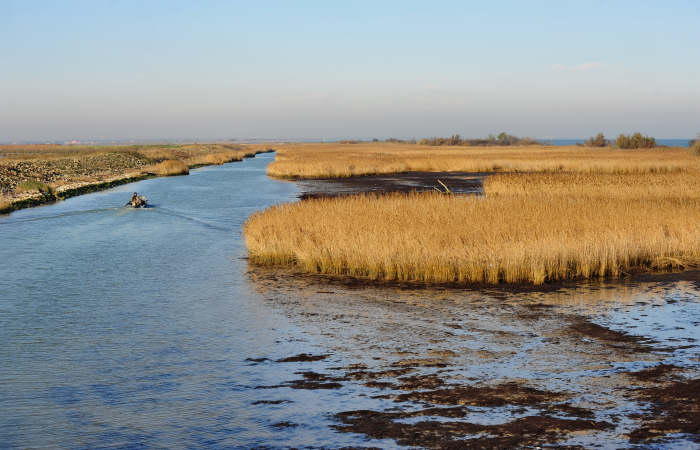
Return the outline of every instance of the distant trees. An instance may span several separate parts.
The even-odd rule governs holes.
[[[620,134],[615,141],[615,146],[622,149],[652,148],[656,146],[656,142],[655,138],[648,136],[643,136],[641,133],[637,132],[635,134],[629,135]]]
[[[409,144],[416,144],[416,140],[414,139],[408,140],[393,138],[386,138],[384,142],[390,143]]]
[[[455,134],[449,137],[439,137],[423,138],[418,141],[418,145],[443,146],[499,146],[522,145],[533,145],[538,143],[534,138],[521,138],[504,132],[500,132],[497,136],[490,135],[486,138],[468,139],[462,138],[459,134]]]
[[[689,141],[689,146],[693,152],[694,153],[699,156],[700,156],[700,133],[697,133],[697,138]]]
[[[603,132],[599,133],[594,137],[589,138],[589,139],[584,142],[584,146],[591,147],[605,147],[609,145],[609,143],[606,139],[603,133],[601,133]]]

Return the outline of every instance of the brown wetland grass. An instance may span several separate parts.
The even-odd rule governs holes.
[[[570,147],[544,146],[540,145],[492,147],[432,146],[411,144],[375,143],[333,144],[290,144],[277,147],[277,158],[268,168],[268,175],[280,178],[302,179],[350,177],[349,176],[423,171],[428,172],[546,172],[617,173],[662,173],[682,171],[692,168],[700,170],[700,159],[686,148],[665,148],[625,150],[612,148]]]
[[[179,160],[165,160],[147,169],[147,173],[148,172],[161,176],[169,176],[184,175],[189,174],[189,166],[183,162]]]
[[[540,173],[519,173],[497,174],[487,177],[484,183],[484,196],[458,196],[433,193],[370,195],[317,199],[276,206],[250,216],[244,230],[251,259],[254,263],[291,265],[308,272],[382,280],[469,284],[522,283],[538,284],[556,280],[603,277],[617,278],[631,273],[697,267],[700,261],[700,173],[692,152],[685,149],[627,150],[627,159],[614,150],[519,148],[507,165],[512,170],[544,171]],[[467,162],[459,164],[459,170],[485,171],[488,151],[507,153],[514,150],[490,149],[480,153],[474,168],[466,169]],[[541,156],[552,152],[564,154],[557,161]],[[456,167],[441,165],[440,170]]]

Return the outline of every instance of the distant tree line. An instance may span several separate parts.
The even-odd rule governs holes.
[[[598,133],[597,135],[586,140],[583,145],[587,147],[602,147],[613,146],[622,149],[653,148],[657,146],[655,137],[645,136],[638,132],[628,135],[620,134],[613,142],[606,139],[603,133]]]
[[[606,147],[610,145],[610,143],[605,137],[603,133],[601,133],[603,132],[599,133],[594,137],[589,138],[589,139],[584,142],[584,146],[591,147]]]
[[[623,149],[652,148],[656,146],[656,142],[655,138],[648,136],[644,136],[638,132],[631,135],[626,135],[620,134],[615,141],[616,147]]]
[[[486,138],[467,139],[463,138],[458,134],[453,135],[449,137],[439,137],[423,138],[417,141],[419,145],[442,146],[500,146],[523,145],[532,145],[540,143],[532,138],[522,138],[503,132],[496,136],[490,135]]]

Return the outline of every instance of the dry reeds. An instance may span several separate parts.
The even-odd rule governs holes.
[[[189,174],[189,169],[188,165],[181,161],[177,160],[165,160],[151,167],[146,170],[147,173],[151,173],[160,176],[169,176],[184,175]]]
[[[700,214],[699,175],[695,172],[687,174],[624,175],[556,174],[498,175],[485,182],[485,196],[451,196],[431,193],[379,196],[369,195],[315,200],[279,205],[252,215],[245,225],[244,232],[252,261],[264,264],[289,264],[309,272],[377,279],[437,283],[534,283],[575,278],[616,277],[638,271],[659,270],[699,264],[700,258]]]
[[[483,172],[558,172],[607,173],[649,173],[685,171],[692,168],[700,169],[700,162],[685,149],[677,148],[624,150],[612,148],[566,147],[543,146],[507,147],[438,147],[404,144],[372,143],[350,144],[293,144],[277,147],[277,158],[268,168],[268,175],[281,178],[335,178],[361,175],[395,173],[414,171],[440,172],[444,171]]]
[[[185,161],[191,166],[208,165],[219,165],[235,161],[241,161],[248,153],[241,151],[228,151],[226,152],[210,153],[189,158]]]

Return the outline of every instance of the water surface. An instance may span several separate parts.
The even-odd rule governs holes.
[[[241,234],[242,224],[251,213],[279,202],[296,201],[296,185],[267,178],[264,170],[275,154],[265,154],[242,162],[194,170],[189,176],[148,180],[0,217],[0,447],[135,447],[366,446],[395,447],[405,441],[347,425],[340,414],[352,411],[421,411],[436,404],[415,394],[445,387],[502,385],[508,383],[552,393],[546,404],[458,405],[464,415],[454,420],[483,425],[508,423],[521,418],[546,415],[569,420],[583,420],[562,404],[592,411],[590,420],[611,426],[556,437],[558,443],[587,445],[601,442],[611,447],[628,445],[627,434],[639,427],[641,420],[633,416],[650,406],[630,393],[630,373],[667,362],[681,378],[696,378],[699,366],[700,293],[698,275],[622,282],[563,285],[549,291],[467,290],[343,283],[249,266]],[[577,326],[589,323],[654,340],[621,347],[599,336],[583,334]],[[135,190],[146,195],[154,207],[142,210],[121,207]],[[672,436],[663,445],[684,447],[698,438],[688,434]],[[398,418],[397,423],[447,420],[439,410],[434,417]]]

